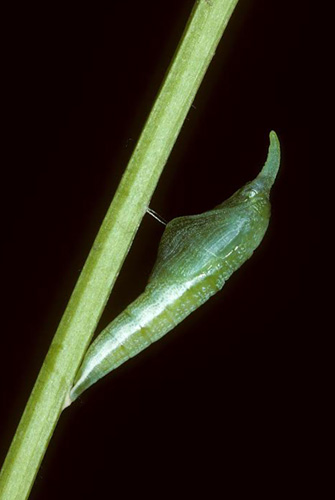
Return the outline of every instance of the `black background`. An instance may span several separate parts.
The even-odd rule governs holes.
[[[62,415],[37,477],[31,499],[80,499],[146,496],[150,498],[234,495],[242,489],[271,497],[289,486],[297,489],[303,470],[301,459],[308,447],[305,437],[307,427],[301,405],[311,383],[304,367],[307,277],[308,254],[300,251],[309,220],[311,113],[314,53],[311,41],[312,8],[308,2],[241,0],[232,18],[196,98],[153,197],[151,207],[168,220],[179,215],[199,213],[215,206],[258,173],[266,157],[269,130],[276,130],[282,143],[282,165],[272,196],[273,213],[270,228],[260,248],[217,295],[163,339],[95,385]],[[5,56],[2,61],[5,90],[2,94],[2,210],[1,393],[1,463],[6,452],[39,369],[94,238],[122,174],[192,8],[193,0],[172,0],[165,2],[112,1],[107,11],[94,6],[68,9],[52,5],[6,13]],[[99,331],[143,290],[164,228],[147,214],[144,219],[99,326]]]

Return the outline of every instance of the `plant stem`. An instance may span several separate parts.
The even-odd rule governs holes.
[[[201,0],[196,3],[178,48],[139,140],[88,257],[48,352],[15,435],[0,476],[0,496],[2,500],[23,500],[27,498],[63,406],[66,396],[101,315],[119,271],[150,200],[161,173],[220,39],[238,0]]]

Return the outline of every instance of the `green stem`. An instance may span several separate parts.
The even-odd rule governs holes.
[[[139,140],[88,257],[48,352],[15,435],[0,476],[0,499],[5,500],[22,500],[27,498],[58,419],[77,370],[97,325],[121,266],[148,205],[161,173],[220,39],[238,0],[201,0],[196,3],[178,48]]]

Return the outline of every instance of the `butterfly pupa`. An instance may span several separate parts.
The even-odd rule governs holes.
[[[270,214],[269,194],[278,172],[280,161],[280,149],[278,137],[273,130],[270,134],[270,144],[266,163],[257,177],[236,192],[232,196],[212,210],[201,214],[176,218],[167,224],[159,246],[157,259],[144,292],[101,332],[87,351],[76,377],[74,385],[68,397],[66,406],[76,399],[80,394],[109,372],[140,352],[171,330],[194,310],[200,306],[221,289],[229,277],[250,257],[261,242],[269,224]]]

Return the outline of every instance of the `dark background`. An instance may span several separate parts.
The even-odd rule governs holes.
[[[240,0],[179,137],[152,200],[151,207],[168,220],[179,215],[199,213],[215,206],[258,173],[266,157],[269,130],[276,129],[282,144],[282,167],[272,195],[273,212],[270,228],[260,248],[217,295],[163,339],[95,385],[64,413],[54,434],[31,495],[32,500],[146,497],[193,497],[194,493],[210,499],[243,489],[270,497],[292,485],[294,492],[303,476],[302,456],[308,454],[307,425],[302,407],[311,383],[304,361],[309,314],[306,305],[308,254],[300,250],[310,221],[310,158],[314,76],[313,63],[317,58],[311,43],[312,8],[308,1]],[[1,365],[1,463],[44,357],[99,226],[129,158],[191,10],[194,0],[146,1],[113,1],[107,10],[96,7],[74,9],[50,5],[6,13],[2,97],[2,236]],[[149,216],[145,217],[101,321],[99,331],[142,291],[153,263],[163,227]]]

